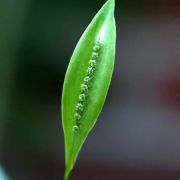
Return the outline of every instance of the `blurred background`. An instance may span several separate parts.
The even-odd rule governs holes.
[[[111,179],[134,180],[180,180],[180,174],[180,48],[180,0],[116,0],[117,44],[117,49],[115,69],[109,93],[105,105],[96,125],[83,147],[72,175],[72,180],[97,180],[102,179],[107,180]],[[91,20],[106,0],[93,0],[89,1],[77,0],[68,0],[64,1],[58,0],[0,0],[0,165],[12,180],[55,180],[62,179],[64,168],[64,146],[63,133],[61,125],[61,98],[62,84],[67,66],[75,45]]]

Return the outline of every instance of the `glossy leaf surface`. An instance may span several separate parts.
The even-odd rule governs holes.
[[[114,8],[115,4],[114,0],[108,0],[100,10],[94,18],[83,34],[78,43],[74,51],[69,64],[65,77],[63,89],[62,100],[62,115],[64,135],[65,139],[66,157],[66,173],[69,174],[72,169],[74,165],[81,147],[87,136],[90,131],[94,125],[100,113],[104,103],[107,93],[111,79],[114,65],[115,52],[116,34],[114,15]]]

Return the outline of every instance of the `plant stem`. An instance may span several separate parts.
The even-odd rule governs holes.
[[[64,176],[64,180],[70,180],[70,172],[69,174],[66,170]]]

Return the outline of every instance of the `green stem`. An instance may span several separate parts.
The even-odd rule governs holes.
[[[64,179],[65,180],[70,180],[70,173],[65,170]]]

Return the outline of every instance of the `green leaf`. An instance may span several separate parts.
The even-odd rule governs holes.
[[[93,19],[92,21],[83,34],[78,43],[74,51],[69,64],[65,77],[63,89],[62,100],[62,115],[64,135],[65,139],[66,157],[66,180],[74,165],[81,147],[85,140],[88,134],[94,125],[102,109],[107,93],[111,79],[114,65],[115,52],[116,34],[116,30],[114,16],[114,8],[115,4],[114,0],[108,0]]]

